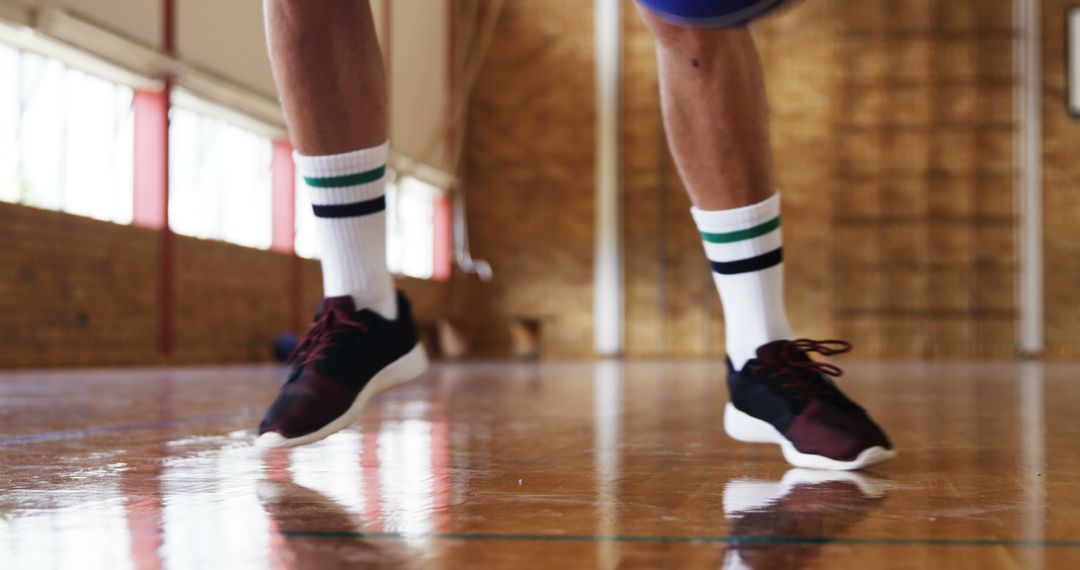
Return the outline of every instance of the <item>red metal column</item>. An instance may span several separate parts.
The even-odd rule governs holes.
[[[168,123],[170,82],[166,81],[162,91],[137,91],[134,98],[134,200],[133,225],[161,231],[160,270],[160,351],[167,356],[172,354],[174,342],[174,296],[175,264],[174,259],[175,241],[168,224],[169,166],[169,146]]]
[[[453,201],[451,193],[460,190],[456,185],[436,202],[433,215],[433,279],[439,281],[449,281],[453,276]],[[456,3],[452,0],[446,0],[445,5],[447,12],[448,31],[445,81],[447,97],[451,104],[455,104],[455,78],[454,74],[456,62],[455,54],[456,46]],[[451,124],[446,133],[443,152],[444,164],[455,166],[454,147],[457,136],[456,125]],[[453,172],[456,176],[459,172]]]
[[[292,154],[293,148],[287,139],[274,142],[272,169],[272,213],[273,217],[271,250],[291,256],[290,273],[290,328],[295,332],[301,332],[303,325],[303,260],[295,254],[296,222],[296,172]]]
[[[271,250],[277,252],[291,254],[295,251],[295,220],[296,216],[295,207],[296,199],[295,176],[295,167],[292,156],[292,146],[286,139],[274,142],[272,166],[272,241]]]
[[[172,78],[165,76],[162,88],[157,91],[136,91],[134,98],[134,167],[133,225],[158,230],[161,234],[159,298],[160,351],[165,356],[170,356],[174,350],[175,327],[175,240],[169,226],[169,115]],[[162,50],[170,54],[175,54],[175,39],[174,0],[163,0],[163,31]]]
[[[161,235],[160,272],[160,350],[165,357],[171,356],[174,344],[175,270],[174,239],[168,224],[169,168],[169,114],[172,77],[166,77],[161,91],[136,91],[134,98],[134,166],[133,225],[158,230]],[[161,476],[164,471],[164,459],[167,454],[165,442],[172,434],[166,429],[165,438],[158,447],[159,453],[124,473],[125,508],[131,544],[131,559],[139,570],[159,570],[163,565],[161,557],[164,496]],[[175,54],[174,0],[163,0],[163,51]],[[173,419],[173,386],[170,374],[160,381],[160,420]]]
[[[140,227],[161,230],[167,226],[168,150],[168,89],[157,91],[137,91],[134,95],[134,201],[133,224]]]
[[[380,46],[384,61],[384,73],[386,84],[386,105],[385,109],[386,115],[387,139],[393,141],[392,121],[393,103],[393,5],[392,0],[383,0],[381,19],[378,23],[381,42]]]
[[[161,230],[161,323],[161,352],[167,357],[173,356],[175,341],[176,269],[175,238],[168,223],[169,217],[169,116],[171,104],[172,77],[167,77],[163,88],[164,112],[160,119],[164,125],[160,138],[162,181],[161,195],[163,224]],[[176,55],[176,25],[175,0],[163,0],[163,50],[170,55]]]
[[[452,275],[452,205],[451,196],[447,194],[437,200],[434,206],[433,219],[433,231],[434,237],[433,250],[433,271],[432,276],[434,280],[443,281],[449,280]]]

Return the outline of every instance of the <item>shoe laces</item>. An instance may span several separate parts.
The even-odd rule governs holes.
[[[823,375],[838,377],[843,375],[842,368],[830,363],[814,361],[808,354],[815,353],[825,356],[831,356],[848,352],[853,348],[850,342],[833,339],[820,341],[802,338],[790,341],[784,344],[780,350],[758,363],[751,365],[751,369],[756,371],[769,370],[768,379],[783,377],[789,380],[782,387],[793,389],[800,393],[795,397],[801,399],[828,395],[834,391],[832,384],[824,380]]]
[[[287,362],[301,367],[321,359],[332,349],[343,345],[355,332],[368,332],[368,326],[363,322],[355,318],[353,314],[332,304],[328,304],[318,319],[312,324],[303,341],[293,352]]]

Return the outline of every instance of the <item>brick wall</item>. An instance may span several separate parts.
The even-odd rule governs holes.
[[[213,241],[176,236],[176,310],[175,353],[169,360],[160,355],[159,265],[160,235],[155,231],[0,202],[0,306],[0,367],[59,366],[96,366],[175,363],[214,363],[264,361],[271,359],[270,348],[278,334],[291,329],[292,257]],[[443,313],[443,284],[403,278],[398,284],[412,296],[420,320],[428,324]],[[318,261],[302,260],[302,291],[301,328],[305,328],[323,293]]]
[[[1077,3],[1064,0],[1043,0],[1043,54],[1044,184],[1045,256],[1047,269],[1045,286],[1047,355],[1072,359],[1080,356],[1080,244],[1080,164],[1075,157],[1080,156],[1080,121],[1068,117],[1066,101],[1066,53],[1065,48],[1066,10]]]
[[[846,336],[860,344],[860,354],[929,357],[1013,354],[1015,328],[1012,179],[1013,167],[1012,3],[1008,0],[909,0],[885,2],[819,0],[760,24],[755,31],[766,69],[779,181],[784,195],[789,311],[800,334],[817,337]],[[592,165],[591,5],[567,2],[509,2],[472,103],[466,174],[474,254],[491,259],[498,275],[491,285],[468,284],[474,342],[486,351],[506,353],[504,322],[521,314],[536,314],[544,322],[544,347],[549,355],[580,354],[591,342],[590,310]],[[627,350],[630,355],[717,355],[723,352],[722,315],[688,211],[689,204],[667,153],[659,114],[653,42],[626,0],[623,156],[626,269]]]
[[[919,357],[1012,354],[1015,322],[1013,237],[1016,225],[1012,198],[1013,152],[1012,3],[1008,0],[868,2],[835,0],[806,3],[754,28],[765,69],[778,177],[783,197],[788,308],[798,334],[821,338],[837,335],[855,340],[862,354]],[[624,148],[627,229],[628,350],[633,354],[722,354],[723,327],[712,285],[701,265],[701,249],[686,210],[689,205],[665,149],[657,106],[655,64],[650,36],[631,11],[627,18]]]
[[[835,117],[831,130],[837,149],[831,196],[836,208],[832,217],[832,307],[838,333],[861,341],[870,353],[919,357],[1012,355],[1014,350],[1016,319],[1014,280],[1015,270],[1014,146],[1015,141],[1012,1],[1006,0],[912,1],[872,3],[851,1],[831,3],[844,8],[837,43],[837,80],[834,87]]]
[[[159,362],[158,305],[158,262],[159,240],[157,232],[20,206],[0,203],[0,309],[0,366],[151,364]]]
[[[477,354],[510,354],[509,321],[522,317],[540,319],[543,348],[550,355],[589,355],[592,347],[592,301],[594,165],[594,132],[592,4],[577,0],[553,0],[541,2],[517,1],[507,2],[471,101],[464,172],[473,256],[490,261],[495,270],[495,280],[485,284],[472,277],[458,281],[454,294],[457,317]]]
[[[789,310],[799,333],[814,337],[845,336],[858,342],[860,354],[930,357],[1012,354],[1015,332],[1012,82],[1012,14],[1009,0],[898,0],[887,2],[816,0],[758,26],[755,31],[766,67],[779,179],[784,195]],[[470,106],[468,144],[464,165],[473,255],[491,261],[497,277],[489,284],[458,274],[450,285],[403,280],[425,325],[445,315],[460,323],[477,355],[509,355],[508,323],[519,317],[537,318],[542,324],[542,348],[547,356],[579,356],[591,353],[594,141],[592,11],[588,1],[508,2]],[[154,232],[0,203],[0,366],[158,363],[158,236]],[[626,271],[627,347],[630,355],[720,355],[723,344],[722,314],[687,210],[689,204],[668,156],[659,115],[652,41],[627,0],[623,121]],[[289,294],[289,258],[225,244],[178,238],[177,358],[181,362],[260,360],[274,334],[289,327],[289,304],[265,302]],[[1064,0],[1043,0],[1047,274],[1046,281],[1048,355],[1080,356],[1080,256],[1077,251],[1080,126],[1065,114]],[[317,261],[303,261],[304,323],[322,294]]]
[[[291,287],[291,258],[285,255],[235,246],[221,242],[177,236],[176,257],[176,341],[174,361],[186,363],[259,361],[269,359],[269,349],[277,335],[290,329]]]

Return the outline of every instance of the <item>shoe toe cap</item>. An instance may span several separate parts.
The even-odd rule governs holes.
[[[355,398],[355,392],[330,378],[312,374],[306,374],[297,381],[285,384],[266,414],[259,427],[260,438],[273,434],[287,440],[307,435],[320,429],[344,413]]]
[[[796,418],[785,434],[800,452],[824,456],[835,460],[846,461],[853,460],[866,450],[875,447],[881,447],[887,450],[893,449],[891,443],[881,428],[863,412],[826,406],[822,406],[816,409],[810,409]]]
[[[287,438],[277,432],[271,431],[267,431],[259,435],[255,443],[256,447],[263,449],[272,449],[286,447]]]

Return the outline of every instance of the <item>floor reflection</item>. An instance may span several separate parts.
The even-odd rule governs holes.
[[[887,496],[891,484],[886,480],[858,473],[791,469],[777,482],[737,479],[728,483],[724,490],[724,510],[731,526],[731,542],[724,558],[725,570],[749,569],[756,570],[778,568],[804,568],[816,560],[822,547],[830,538],[840,536],[881,506]]]
[[[68,453],[48,468],[23,476],[21,486],[12,479],[0,495],[0,568],[131,568],[136,569],[230,567],[326,568],[332,561],[368,567],[377,559],[384,567],[400,567],[406,552],[414,560],[430,549],[435,534],[445,529],[451,490],[449,436],[442,412],[427,401],[386,401],[364,431],[347,430],[312,446],[264,453],[250,445],[250,433],[239,430],[227,436],[201,434],[164,441],[113,443],[108,451]],[[387,553],[356,537],[357,533],[393,536],[393,552]],[[289,531],[308,531],[304,541],[290,540]],[[322,533],[348,532],[349,537],[320,537]]]
[[[94,497],[92,504],[82,498],[48,497],[45,491],[23,493],[22,501],[34,504],[34,513],[30,516],[0,511],[0,568],[116,568],[120,569],[137,567],[130,560],[133,544],[133,535],[129,533],[125,508],[125,501],[118,472],[108,471],[81,475],[94,480],[90,484],[80,488],[78,493]]]
[[[161,556],[170,568],[195,568],[223,560],[260,566],[266,566],[270,543],[270,529],[266,518],[259,515],[258,506],[250,490],[251,482],[261,469],[261,459],[244,440],[213,450],[166,458],[164,472],[161,477],[161,489],[164,499]]]
[[[621,476],[621,445],[623,405],[622,399],[624,376],[622,362],[609,360],[597,362],[594,367],[594,403],[593,407],[594,425],[594,458],[596,474],[597,511],[597,534],[601,536],[618,535],[619,480]],[[598,565],[605,568],[615,567],[619,558],[619,543],[612,541],[598,541],[596,554]]]
[[[1029,477],[1020,490],[1027,511],[1023,521],[1024,534],[1032,539],[1039,540],[1045,539],[1046,495],[1046,478],[1041,475],[1046,472],[1046,459],[1045,372],[1042,363],[1026,362],[1019,365],[1017,377],[1017,396],[1016,400],[1018,424],[1017,431],[1024,445],[1018,446],[1019,464],[1026,473],[1035,473],[1036,477]],[[1030,549],[1022,554],[1024,568],[1037,569],[1046,566],[1042,549]]]
[[[256,484],[257,495],[277,532],[282,535],[273,555],[273,566],[280,568],[326,568],[349,567],[380,568],[401,568],[407,561],[388,548],[384,548],[371,541],[358,539],[365,529],[351,510],[326,495],[299,484],[285,481],[263,480]],[[291,530],[319,528],[322,539],[290,540],[285,537]]]
[[[467,363],[439,366],[427,380],[396,389],[373,402],[358,425],[312,446],[263,454],[251,445],[257,415],[278,381],[275,369],[251,368],[179,372],[174,388],[168,374],[142,372],[44,377],[0,375],[0,406],[26,420],[0,433],[0,568],[62,569],[313,568],[360,566],[444,568],[593,567],[860,568],[899,565],[985,567],[1080,568],[1075,508],[1080,455],[1073,453],[1080,423],[1069,421],[1078,392],[1075,366],[901,363],[854,366],[852,389],[895,431],[903,456],[882,469],[890,480],[865,474],[789,470],[773,447],[737,445],[723,434],[721,410],[727,391],[717,379],[715,362],[589,362],[574,363]]]

